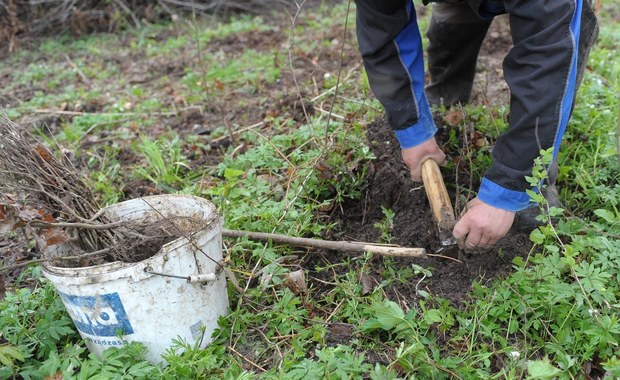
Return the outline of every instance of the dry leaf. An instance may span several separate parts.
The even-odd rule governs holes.
[[[374,289],[374,279],[370,276],[365,274],[361,276],[362,294],[364,296],[368,295],[372,293]]]
[[[462,122],[464,118],[464,113],[457,109],[452,109],[445,114],[444,119],[447,124],[453,127],[457,126]]]
[[[488,145],[486,138],[483,137],[475,140],[475,146],[479,148],[481,148]]]
[[[272,281],[273,275],[274,274],[270,273],[263,272],[260,279],[260,285],[262,288],[266,288],[270,285]]]
[[[323,178],[324,179],[330,179],[334,177],[332,170],[332,168],[330,165],[323,161],[319,161],[315,166],[315,167],[319,172],[319,177]]]
[[[44,379],[46,380],[63,380],[64,378],[62,372],[57,372],[57,373],[50,375],[49,376]]]
[[[330,212],[334,209],[335,205],[335,202],[328,202],[330,203],[326,203],[319,206],[319,212],[323,212],[325,213]]]
[[[474,129],[471,133],[470,131],[470,140],[473,141],[477,140],[478,139],[483,138],[485,137],[483,133],[479,131],[475,130]]]
[[[216,89],[220,90],[224,90],[225,86],[223,82],[218,79],[216,79],[214,80],[214,84],[216,88]]]
[[[273,119],[274,118],[278,117],[280,114],[281,113],[277,110],[267,110],[265,113],[265,118]]]
[[[64,231],[57,228],[44,228],[40,230],[40,234],[45,240],[47,246],[58,245],[66,242],[70,239]]]
[[[44,210],[26,206],[19,207],[21,206],[12,201],[10,201],[5,197],[3,202],[11,202],[0,204],[0,235],[11,231],[18,227],[23,226],[33,221],[40,221],[50,223],[56,222],[56,220],[51,214]],[[69,239],[65,236],[61,236],[57,233],[46,232],[46,229],[42,229],[40,232],[46,240],[53,242],[50,244],[59,244]]]
[[[28,207],[23,209],[19,211],[18,215],[18,218],[25,222],[29,222],[31,221],[44,219],[43,218],[45,214],[46,213],[42,210],[38,210],[33,208]]]
[[[43,160],[47,162],[51,162],[53,160],[53,156],[51,154],[48,149],[40,145],[39,145],[35,147],[35,150]]]
[[[305,279],[305,274],[303,270],[299,270],[297,271],[288,273],[286,278],[283,283],[287,287],[295,294],[303,294],[307,293],[307,287]]]
[[[3,205],[0,205],[0,234],[4,234],[14,230],[15,226],[19,223],[19,219]]]

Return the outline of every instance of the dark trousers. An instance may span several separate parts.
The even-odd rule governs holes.
[[[426,88],[426,94],[430,104],[435,105],[443,104],[449,106],[459,103],[468,103],[470,99],[478,54],[491,22],[478,17],[466,1],[455,3],[433,3],[432,8],[432,16],[427,35],[429,42],[427,50],[428,60],[428,70],[431,79]]]
[[[466,0],[460,1],[433,2],[431,20],[427,35],[429,42],[427,50],[428,58],[428,69],[430,76],[430,82],[426,87],[426,94],[430,104],[450,106],[459,103],[468,103],[470,99],[475,72],[478,54],[492,20],[492,15],[485,19],[476,14]],[[586,62],[589,51],[598,33],[596,18],[592,9],[590,1],[585,1],[581,29],[583,37],[580,39],[577,87],[581,81],[586,66]]]
[[[470,99],[475,72],[478,54],[492,20],[492,15],[484,19],[474,12],[469,3],[464,0],[453,2],[439,2],[433,4],[431,21],[427,34],[429,45],[427,50],[428,58],[428,69],[431,79],[425,90],[429,103],[433,105],[442,105],[450,106],[458,103],[467,104]],[[581,33],[577,79],[577,88],[582,80],[588,55],[598,33],[596,18],[592,9],[590,1],[585,0],[581,28]],[[548,171],[548,184],[554,185],[558,175],[558,160],[554,160]]]
[[[530,200],[525,190],[529,187],[526,177],[531,175],[533,162],[542,149],[552,148],[555,159],[566,130],[577,91],[585,68],[589,50],[597,35],[597,22],[589,0],[436,0],[428,34],[430,42],[427,51],[430,81],[425,91],[422,45],[411,0],[357,0],[357,34],[364,64],[373,92],[385,107],[390,124],[403,148],[412,147],[434,135],[435,129],[428,103],[452,105],[457,102],[467,102],[470,97],[478,53],[493,16],[508,13],[514,46],[507,53],[503,63],[504,77],[511,91],[510,102],[509,129],[499,136],[492,150],[493,163],[482,180],[478,196],[484,203],[507,210],[516,211],[526,208]]]

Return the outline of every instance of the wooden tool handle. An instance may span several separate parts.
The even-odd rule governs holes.
[[[454,225],[455,221],[454,211],[448,194],[437,162],[431,159],[427,159],[422,165],[422,178],[424,183],[424,187],[433,213],[433,216],[440,229],[445,228],[450,228]]]

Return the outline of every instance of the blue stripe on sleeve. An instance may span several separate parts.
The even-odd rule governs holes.
[[[559,151],[560,145],[569,120],[569,118],[575,96],[577,72],[578,66],[578,50],[581,26],[582,0],[575,0],[575,7],[572,19],[570,25],[570,31],[572,38],[572,57],[567,80],[565,91],[562,99],[559,123],[554,141],[554,151],[553,155],[555,159]]]
[[[409,23],[401,31],[394,40],[401,62],[409,74],[409,78],[413,97],[412,101],[415,106],[417,112],[418,122],[408,128],[401,130],[395,130],[395,134],[402,148],[409,148],[418,145],[434,136],[437,131],[428,102],[424,93],[424,66],[422,41],[412,0],[408,2]]]
[[[394,40],[396,44],[401,61],[403,65],[408,71],[416,103],[421,98],[424,93],[424,66],[422,41],[421,36],[417,22],[415,11],[413,7],[413,2],[408,1],[409,23],[401,31]]]
[[[485,203],[494,207],[515,212],[526,208],[531,205],[528,193],[507,189],[485,178],[483,178],[478,194],[478,198]]]
[[[418,103],[421,112],[417,123],[403,130],[394,130],[395,135],[400,144],[403,149],[416,146],[428,140],[434,136],[437,130],[425,95],[422,94],[421,102]]]

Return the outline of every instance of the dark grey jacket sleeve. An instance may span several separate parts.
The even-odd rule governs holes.
[[[514,45],[504,60],[504,76],[511,90],[509,130],[500,137],[492,152],[493,163],[482,182],[478,197],[484,202],[508,210],[516,211],[529,206],[529,198],[525,192],[528,186],[525,176],[530,175],[534,159],[540,154],[540,150],[552,147],[556,159],[562,138],[567,127],[581,76],[584,70],[588,51],[597,33],[596,18],[587,0],[562,0],[544,1],[517,0],[502,2],[509,16]]]
[[[422,43],[415,12],[412,2],[405,0],[356,0],[357,10],[357,35],[361,53],[372,90],[386,110],[389,122],[403,148],[413,147],[433,137],[436,129],[424,91],[424,68]]]

